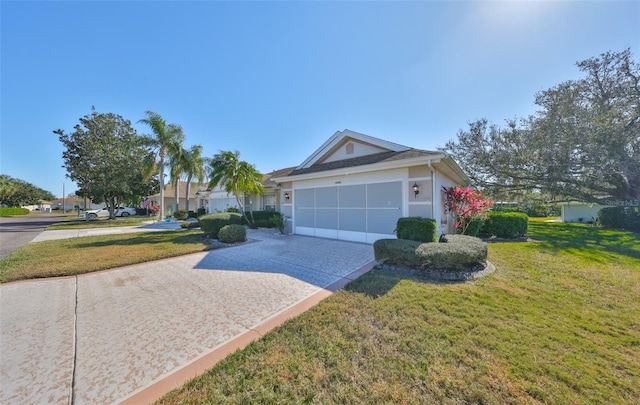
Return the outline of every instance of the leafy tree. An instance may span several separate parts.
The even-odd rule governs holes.
[[[38,204],[44,200],[52,200],[56,198],[51,192],[44,190],[32,184],[20,179],[16,179],[4,174],[0,174],[0,203],[4,204],[10,207],[19,207],[25,205],[31,205]]]
[[[240,198],[246,193],[261,193],[265,190],[261,183],[262,177],[255,167],[255,166],[239,159],[240,152],[221,151],[212,158],[207,161],[208,165],[207,169],[210,180],[208,187],[212,189],[219,185],[229,193],[233,193],[238,204],[239,209],[249,224],[253,223],[247,216],[245,210]]]
[[[166,124],[165,120],[158,114],[152,111],[146,111],[147,117],[138,121],[149,126],[153,134],[145,136],[145,143],[150,146],[155,150],[152,161],[148,164],[148,174],[159,173],[160,207],[161,216],[165,213],[164,200],[165,173],[166,159],[169,156],[178,156],[181,152],[184,139],[184,135],[180,126],[173,124]]]
[[[130,121],[112,113],[102,114],[92,108],[92,113],[80,118],[80,123],[74,127],[74,132],[65,134],[61,129],[54,131],[66,148],[62,155],[67,172],[67,176],[78,184],[81,195],[91,198],[95,202],[104,202],[109,210],[111,220],[115,218],[115,207],[122,202],[139,198],[141,191],[151,185],[144,185],[143,171],[145,160],[150,151],[143,145],[143,140],[132,127]]]
[[[458,132],[458,139],[447,143],[443,149],[456,159],[475,184],[493,195],[522,191],[540,191],[566,199],[576,199],[587,202],[605,203],[609,200],[639,200],[640,194],[640,64],[632,59],[631,51],[627,50],[620,52],[609,52],[576,64],[586,77],[565,82],[536,95],[536,104],[541,108],[536,114],[524,119],[509,119],[505,127],[489,124],[485,118],[469,123],[469,130]]]

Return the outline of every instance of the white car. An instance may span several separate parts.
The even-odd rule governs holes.
[[[100,217],[109,217],[109,210],[105,207],[98,210],[90,210],[86,212],[89,218],[94,219]],[[133,215],[136,215],[136,209],[129,207],[119,207],[115,209],[115,216],[126,217]]]

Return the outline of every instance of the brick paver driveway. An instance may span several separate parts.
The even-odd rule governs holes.
[[[270,230],[250,231],[248,236],[253,242],[237,246],[103,272],[63,278],[11,283],[0,286],[0,403],[102,404],[119,402],[200,358],[231,339],[256,328],[264,322],[373,260],[373,248],[369,245],[297,236],[276,236]]]

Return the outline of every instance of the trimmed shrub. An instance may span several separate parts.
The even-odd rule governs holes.
[[[177,220],[186,220],[188,217],[188,213],[184,210],[180,210],[173,213],[173,217]]]
[[[189,220],[182,222],[180,225],[182,229],[190,229],[197,228],[200,226],[198,221],[187,221]]]
[[[281,214],[275,211],[252,211],[251,214],[248,210],[245,215],[251,220],[252,216],[254,223],[252,224],[247,224],[243,216],[243,224],[247,225],[251,225],[254,227],[273,228],[274,226],[271,220],[275,215],[280,216]]]
[[[431,242],[435,242],[438,240],[437,229],[437,222],[433,219],[421,217],[406,217],[397,219],[396,234],[398,239],[402,239],[426,243]]]
[[[198,208],[197,211],[197,217],[199,217],[205,215],[206,215],[206,209],[204,208]]]
[[[28,215],[30,213],[29,209],[25,208],[21,208],[15,207],[13,208],[0,208],[0,216],[24,215]]]
[[[606,228],[637,231],[640,231],[640,207],[620,206],[615,207],[607,207],[603,208],[598,211],[598,219],[602,227]]]
[[[240,225],[242,222],[242,218],[240,214],[236,213],[217,213],[201,216],[199,219],[199,223],[201,228],[203,232],[213,238],[218,238],[218,233],[224,226],[229,225],[235,224]]]
[[[188,218],[196,218],[197,220],[198,216],[193,210],[189,210],[188,213]]]
[[[375,242],[374,247],[375,259],[380,263],[426,270],[432,269],[437,270],[445,270],[464,271],[485,263],[487,258],[487,244],[479,239],[474,237],[463,235],[447,235],[448,243],[422,243],[410,240],[394,239],[382,239]]]
[[[502,238],[512,238],[526,235],[528,227],[528,216],[523,213],[514,212],[492,211],[488,215],[480,232],[480,235],[489,237],[494,236]]]
[[[218,241],[225,243],[233,243],[242,242],[246,241],[246,228],[242,225],[233,224],[222,227],[218,233]]]

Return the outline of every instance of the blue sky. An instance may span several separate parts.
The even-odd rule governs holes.
[[[24,180],[61,196],[63,182],[67,195],[77,187],[66,176],[61,155],[64,148],[52,131],[59,128],[68,133],[94,105],[98,112],[112,112],[132,121],[140,134],[148,129],[137,122],[147,109],[160,113],[168,122],[182,125],[186,136],[185,146],[201,143],[208,157],[221,150],[239,150],[242,157],[264,172],[299,164],[337,130],[349,129],[416,148],[433,149],[443,145],[471,120],[485,117],[496,123],[535,112],[534,93],[581,76],[574,63],[610,50],[617,51],[630,47],[635,58],[640,57],[640,1],[560,2],[435,2],[239,2],[91,1],[4,1],[0,2],[1,24],[1,77],[0,172]]]

